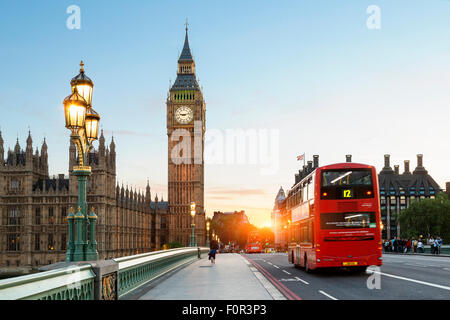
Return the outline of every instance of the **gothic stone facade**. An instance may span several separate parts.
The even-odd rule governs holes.
[[[18,140],[14,149],[8,151],[5,159],[4,144],[0,131],[0,275],[26,273],[36,269],[40,266],[65,260],[68,233],[66,219],[70,207],[76,208],[78,190],[76,177],[72,175],[72,168],[77,164],[76,148],[72,143],[69,148],[69,174],[67,178],[63,174],[56,177],[50,177],[48,171],[48,155],[45,139],[40,150],[33,151],[31,133],[28,137],[25,150],[21,149]],[[89,208],[93,206],[98,217],[97,236],[99,259],[107,259],[135,254],[160,249],[167,239],[167,202],[155,200],[151,201],[150,187],[147,183],[145,194],[132,189],[116,186],[116,153],[113,138],[108,148],[105,141],[102,131],[98,149],[90,153],[88,161],[93,173],[88,179],[87,190],[87,200]]]

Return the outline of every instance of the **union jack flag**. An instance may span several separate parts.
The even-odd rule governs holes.
[[[304,159],[305,154],[304,154],[297,156],[297,160],[299,161]]]

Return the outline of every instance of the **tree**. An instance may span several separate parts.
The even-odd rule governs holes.
[[[247,240],[249,232],[257,230],[255,226],[249,223],[245,223],[240,219],[238,215],[232,214],[228,215],[223,215],[218,219],[212,219],[211,224],[211,229],[219,236],[222,243],[227,243],[231,241],[240,246],[240,248],[244,248],[247,243]]]
[[[416,238],[421,235],[425,237],[435,236],[439,236],[443,239],[444,243],[450,242],[450,202],[448,199],[446,194],[441,193],[434,199],[424,199],[419,201],[415,201],[406,209],[400,213],[399,220],[402,234],[409,238]]]

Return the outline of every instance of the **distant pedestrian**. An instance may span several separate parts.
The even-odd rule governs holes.
[[[434,244],[434,239],[435,238],[431,237],[430,238],[428,241],[428,245],[430,245],[431,254],[434,254],[434,247],[435,249]]]
[[[413,253],[417,253],[417,248],[418,242],[417,240],[413,240],[413,245],[412,247]]]
[[[406,253],[409,253],[411,250],[411,241],[409,238],[408,241],[406,243]]]
[[[384,248],[385,252],[389,252],[390,250],[389,246],[390,244],[390,243],[387,239],[384,243]]]
[[[417,244],[417,247],[418,253],[422,253],[424,252],[423,249],[423,243],[421,239],[420,238]]]
[[[438,254],[442,253],[441,252],[441,248],[443,243],[442,239],[438,236],[436,241],[438,242],[438,247],[437,245],[438,250]]]
[[[394,237],[394,239],[392,239],[392,243],[393,251],[397,253],[398,251],[398,241],[397,237]]]
[[[214,240],[212,240],[210,244],[210,250],[208,255],[211,262],[211,263],[215,264],[215,260],[217,251],[219,249],[218,242]]]
[[[439,246],[440,246],[438,238],[440,237],[436,237],[436,239],[434,240],[432,244],[433,250],[433,254],[439,254],[440,249]]]

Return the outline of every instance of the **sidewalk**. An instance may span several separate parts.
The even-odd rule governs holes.
[[[139,298],[139,300],[272,300],[272,297],[250,269],[250,268],[245,262],[243,257],[238,254],[227,253],[227,254],[216,254],[216,264],[211,264],[206,255],[201,259],[180,270],[162,282]]]

